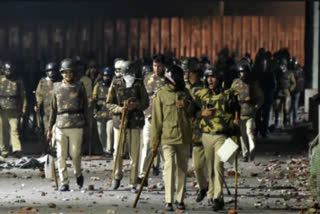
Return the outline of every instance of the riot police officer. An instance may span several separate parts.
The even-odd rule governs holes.
[[[49,119],[51,108],[50,103],[51,105],[51,97],[53,93],[53,84],[58,81],[60,80],[56,64],[57,63],[51,62],[45,66],[46,77],[41,79],[40,80],[37,87],[35,95],[36,95],[36,98],[37,104],[34,108],[35,112],[40,111],[41,107],[43,110],[43,114],[42,118],[44,129],[44,133],[47,133],[49,124]]]
[[[93,92],[93,100],[95,104],[94,111],[94,117],[97,122],[98,133],[99,135],[99,139],[103,149],[104,154],[108,157],[112,157],[113,147],[113,122],[111,116],[109,112],[106,108],[106,100],[108,92],[109,89],[112,81],[112,75],[111,71],[109,67],[105,67],[103,71],[102,79],[95,85]]]
[[[195,174],[199,187],[199,188],[196,200],[198,202],[202,201],[206,194],[208,186],[207,179],[207,172],[206,161],[204,153],[204,149],[203,145],[201,141],[201,131],[199,127],[199,122],[200,122],[198,118],[193,117],[191,120],[192,126],[193,135],[192,140],[193,144],[192,153],[192,161]],[[192,97],[194,98],[195,93],[199,90],[203,88],[203,83],[200,79],[200,71],[197,67],[196,62],[191,58],[187,58],[182,62],[182,66],[181,66],[185,73],[185,77],[186,87],[189,91]]]
[[[143,111],[148,107],[149,103],[148,95],[143,82],[135,78],[136,71],[135,71],[133,62],[129,61],[125,61],[121,63],[121,77],[114,79],[110,87],[106,103],[107,109],[113,114],[114,136],[114,161],[116,158],[120,127],[121,115],[123,108],[127,108],[128,111],[127,118],[125,118],[127,126],[121,144],[126,143],[129,147],[129,151],[131,167],[130,176],[130,186],[132,192],[136,192],[140,149],[140,143],[142,131],[144,124],[144,116]],[[123,176],[122,168],[123,156],[123,146],[119,151],[121,155],[118,156],[116,165],[115,176],[112,188],[115,190],[119,188],[121,180]]]
[[[185,189],[191,141],[192,141],[192,133],[191,124],[189,118],[193,116],[194,105],[190,93],[185,87],[183,75],[183,70],[177,66],[171,66],[165,74],[166,85],[159,90],[155,95],[153,99],[152,110],[151,133],[151,143],[154,155],[158,152],[156,145],[162,144],[161,145],[164,157],[164,174],[166,211],[173,211],[174,191],[176,186],[176,205],[178,209],[183,210],[185,209],[184,200]]]
[[[9,152],[8,148],[9,142],[9,138],[10,136],[12,146],[13,156],[20,158],[22,155],[21,151],[22,151],[20,139],[20,132],[19,127],[21,114],[25,114],[27,105],[26,94],[24,86],[23,81],[17,77],[15,65],[14,65],[9,62],[4,62],[3,69],[4,75],[0,76],[0,116],[1,122],[0,143],[1,157],[7,157]]]
[[[209,185],[207,195],[209,205],[216,211],[223,209],[224,205],[222,186],[223,182],[224,171],[223,162],[221,162],[220,158],[216,153],[223,144],[227,137],[231,135],[234,127],[233,113],[236,106],[236,99],[231,90],[222,90],[221,78],[219,75],[217,70],[213,67],[205,72],[205,88],[197,91],[195,95],[195,99],[199,109],[197,115],[201,115],[200,126],[202,134],[202,141],[204,148],[205,157],[207,161]]]
[[[237,69],[240,74],[240,78],[234,80],[232,84],[231,89],[235,91],[237,96],[240,107],[240,127],[241,135],[242,153],[245,162],[251,161],[254,159],[255,143],[254,129],[255,117],[257,111],[263,103],[263,93],[258,83],[253,77],[251,71],[251,67],[247,60],[241,60],[237,65]]]
[[[75,72],[76,70],[72,59],[65,59],[61,61],[60,70],[63,80],[54,84],[54,90],[51,103],[51,111],[47,136],[50,140],[54,131],[54,139],[57,144],[57,155],[59,176],[62,184],[59,191],[69,191],[69,182],[66,161],[68,154],[68,150],[71,156],[77,183],[80,189],[83,186],[84,178],[81,172],[81,155],[82,139],[84,128],[88,120],[87,118],[88,102],[85,89],[82,84],[75,80]]]

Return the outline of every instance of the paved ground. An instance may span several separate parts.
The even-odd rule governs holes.
[[[52,180],[41,178],[39,169],[1,169],[0,174],[0,213],[114,213],[163,213],[164,199],[164,192],[161,177],[149,177],[149,190],[144,191],[136,209],[131,208],[136,195],[129,191],[128,185],[129,161],[124,161],[125,179],[123,179],[121,188],[117,191],[110,190],[109,185],[111,174],[112,160],[88,160],[84,157],[83,165],[85,184],[82,190],[77,189],[71,167],[69,167],[70,184],[72,191],[63,193],[54,190]],[[309,162],[306,151],[306,144],[311,140],[312,136],[307,126],[301,126],[281,132],[275,132],[269,138],[259,139],[257,145],[258,149],[255,161],[250,163],[244,163],[240,161],[239,171],[240,175],[239,182],[239,213],[252,213],[275,214],[298,213],[302,209],[311,208],[315,203],[307,187],[307,178],[309,170]],[[190,160],[185,203],[187,207],[186,213],[213,213],[212,209],[207,206],[207,198],[201,203],[195,203],[196,187],[195,179],[193,175]],[[226,163],[226,181],[233,195],[234,187],[233,167]],[[226,205],[224,210],[217,213],[228,213],[228,210],[233,208],[233,197],[229,196],[224,188]],[[31,143],[26,146],[30,151],[35,149],[36,145]],[[94,191],[88,191],[88,185],[94,185]],[[6,160],[12,163],[18,160],[10,158]]]

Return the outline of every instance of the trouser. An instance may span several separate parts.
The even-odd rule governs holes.
[[[289,96],[281,97],[277,97],[275,101],[274,111],[275,113],[275,125],[278,126],[279,114],[282,110],[283,112],[283,124],[287,124],[289,121],[289,117],[290,103],[290,99],[291,101],[290,94]]]
[[[192,159],[193,167],[196,178],[199,185],[199,189],[202,190],[207,189],[208,185],[207,184],[207,171],[205,154],[203,145],[194,145],[192,151]]]
[[[115,179],[120,180],[122,179],[123,175],[122,169],[123,159],[123,153],[125,145],[126,144],[128,144],[130,160],[130,164],[131,168],[130,173],[130,178],[129,182],[131,187],[135,187],[137,184],[138,169],[140,150],[141,139],[142,129],[126,129],[124,137],[121,137],[122,141],[122,148],[120,148],[118,158],[116,165],[115,174]],[[115,128],[114,129],[114,161],[115,161],[117,150],[119,135],[119,129]]]
[[[242,149],[242,153],[244,157],[248,157],[255,149],[255,139],[253,131],[254,129],[254,119],[252,118],[245,120],[240,120],[241,144]]]
[[[291,110],[292,114],[292,121],[294,125],[296,122],[297,117],[297,113],[299,105],[299,101],[301,92],[295,92],[292,96]]]
[[[109,120],[103,120],[97,121],[97,126],[99,138],[101,144],[104,152],[111,153],[112,153],[113,147],[113,138],[114,140],[113,133],[113,120],[111,119]]]
[[[66,160],[68,156],[68,152],[72,159],[72,161],[74,169],[74,173],[77,178],[81,175],[81,150],[82,144],[83,128],[71,128],[61,129],[57,127],[55,127],[54,132],[56,142],[57,150],[57,154],[58,168],[60,180],[62,184],[69,184],[68,174],[67,169]]]
[[[19,132],[20,116],[20,112],[16,110],[1,110],[0,115],[1,130],[0,133],[0,149],[2,154],[8,154],[8,148],[10,140],[11,138],[12,150],[13,152],[17,151],[21,151],[20,130]]]
[[[208,170],[209,176],[209,186],[207,194],[208,199],[219,199],[223,197],[223,181],[224,173],[223,175],[224,169],[223,162],[221,162],[220,158],[217,154],[217,152],[226,140],[226,136],[224,135],[214,135],[203,133],[202,136],[202,141],[204,146],[205,156],[207,163]]]
[[[270,111],[271,113],[272,102],[268,102],[264,101],[266,102],[262,105],[261,109],[262,113],[261,112],[262,120],[262,131],[263,133],[267,133],[267,132],[269,125]]]
[[[145,173],[147,169],[148,164],[152,156],[151,147],[150,147],[151,127],[151,120],[147,118],[145,120],[145,124],[143,128],[143,138],[141,152],[140,160],[139,165],[139,176],[140,178],[144,177]],[[161,156],[163,160],[163,155],[160,148],[158,150],[158,155],[154,158],[153,167],[158,168],[159,168],[160,164],[160,156]]]
[[[184,198],[184,194],[186,189],[186,180],[187,176],[188,162],[190,151],[190,144],[178,144],[176,145],[162,145],[162,149],[164,157],[164,172],[163,172],[165,187],[165,199],[166,203],[173,203],[174,193],[175,188],[177,194],[176,199],[179,203],[183,202]],[[175,182],[177,182],[176,184],[175,186]]]

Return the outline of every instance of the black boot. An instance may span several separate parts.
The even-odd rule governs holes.
[[[180,210],[185,210],[185,207],[184,202],[179,202],[181,203],[177,202],[176,204],[176,208]]]
[[[65,184],[63,184],[60,188],[59,190],[62,192],[71,191],[69,189],[69,185]]]
[[[174,211],[172,203],[166,203],[165,207],[165,211],[171,212]]]
[[[196,202],[201,202],[204,198],[206,195],[207,189],[205,189],[198,191],[198,193],[196,198]]]
[[[80,189],[83,187],[84,182],[84,178],[82,174],[78,177],[77,176],[77,180],[76,181]]]
[[[121,180],[119,179],[114,179],[112,186],[113,191],[114,190],[117,190],[120,186]]]
[[[153,176],[159,176],[160,172],[159,168],[157,167],[153,167]]]
[[[212,207],[214,212],[215,211],[222,210],[224,207],[224,203],[223,199],[214,199],[213,202]]]

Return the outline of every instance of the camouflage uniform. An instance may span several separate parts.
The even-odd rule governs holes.
[[[192,118],[191,122],[192,124],[193,134],[192,141],[193,139],[192,157],[192,161],[195,174],[197,181],[199,185],[199,190],[206,190],[208,186],[207,181],[207,172],[206,161],[204,153],[204,149],[203,145],[201,141],[201,131],[199,127],[199,122],[200,122],[199,118]],[[186,83],[186,87],[189,91],[191,95],[192,95],[194,99],[195,93],[199,90],[203,88],[203,82],[201,81],[197,81],[197,82],[193,84],[193,85],[189,82]]]
[[[21,152],[20,132],[19,128],[20,118],[22,112],[22,108],[25,113],[27,105],[26,94],[24,87],[23,81],[19,79],[9,79],[5,76],[3,74],[0,78],[0,122],[1,126],[0,137],[0,145],[1,155],[8,155],[9,135],[9,129],[10,131],[10,135],[12,147],[13,152]]]
[[[241,78],[234,80],[230,89],[234,90],[237,96],[240,107],[240,128],[241,134],[242,154],[244,157],[253,159],[253,152],[255,149],[255,137],[253,132],[256,112],[260,108],[263,103],[263,94],[262,90],[259,85],[257,81],[251,82],[245,81]]]
[[[108,110],[112,112],[114,131],[114,161],[117,151],[117,147],[118,141],[122,107],[125,101],[129,100],[134,100],[137,106],[135,110],[128,112],[127,119],[127,125],[125,133],[125,137],[122,138],[129,147],[129,152],[131,164],[130,181],[130,185],[133,189],[137,184],[139,158],[141,139],[142,139],[141,135],[142,129],[144,125],[144,116],[143,111],[148,107],[149,103],[148,95],[144,85],[142,81],[135,80],[132,86],[127,88],[123,77],[120,78],[114,78],[112,82],[108,93],[106,105]],[[121,180],[123,176],[122,167],[123,155],[119,155],[117,166],[115,173],[115,180]],[[120,154],[123,154],[123,148],[120,148]]]
[[[185,187],[187,175],[188,163],[190,148],[192,141],[192,132],[190,120],[189,118],[193,116],[194,106],[191,95],[187,89],[182,92],[177,92],[168,85],[164,85],[155,95],[153,99],[152,109],[151,144],[153,149],[160,141],[164,157],[164,168],[165,198],[166,203],[173,203],[174,193],[174,189],[176,188],[177,195],[176,200],[179,203],[183,203],[184,199]],[[183,93],[185,105],[182,109],[176,107],[177,98]]]
[[[49,130],[51,130],[55,124],[54,135],[54,139],[57,143],[57,155],[59,175],[62,185],[69,185],[66,161],[69,151],[74,168],[74,173],[77,178],[81,176],[81,151],[83,130],[87,122],[88,103],[85,89],[82,84],[78,82],[71,84],[67,83],[63,80],[62,82],[54,83],[54,90],[51,103],[51,112],[49,122]]]
[[[93,100],[95,100],[96,101],[94,113],[94,117],[97,122],[98,132],[101,145],[102,145],[103,151],[111,154],[113,149],[112,147],[113,145],[113,122],[110,114],[106,107],[106,100],[109,88],[109,86],[103,84],[103,81],[99,81],[95,86],[93,92]]]
[[[284,121],[283,119],[283,124],[285,124],[289,122],[289,115],[290,105],[291,91],[292,93],[296,86],[296,81],[294,75],[290,70],[286,70],[285,72],[281,71],[283,70],[279,68],[275,71],[276,82],[277,82],[275,93],[275,101],[274,105],[275,119],[275,126],[278,126],[279,113],[283,110],[283,115]]]
[[[232,91],[228,90],[220,92],[220,90],[212,90],[205,88],[196,92],[195,97],[196,102],[201,111],[198,111],[197,115],[201,118],[200,122],[200,126],[202,134],[202,141],[204,148],[204,152],[207,163],[209,179],[209,186],[207,195],[209,200],[213,199],[221,199],[223,196],[222,187],[224,174],[223,173],[224,169],[223,164],[220,160],[220,157],[215,154],[223,144],[227,137],[233,134],[234,125],[233,124],[233,116],[234,108],[236,105],[236,101]],[[215,110],[214,115],[206,117],[200,116],[202,110],[207,109],[210,104]]]
[[[145,111],[145,124],[143,130],[143,142],[141,152],[139,175],[140,178],[144,177],[147,165],[151,157],[150,138],[151,132],[150,134],[151,124],[152,104],[152,100],[154,93],[164,86],[165,82],[164,76],[159,76],[153,73],[150,73],[145,76],[144,82],[147,92],[149,96],[149,102],[150,100],[149,106]],[[154,167],[158,168],[159,166],[160,158],[158,154],[154,162]]]
[[[53,84],[52,80],[48,77],[45,77],[40,80],[36,90],[36,98],[38,110],[40,110],[39,107],[42,106],[43,106],[43,110],[44,114],[43,117],[44,133],[47,133],[49,125],[49,118],[51,111],[51,100],[53,92]]]

